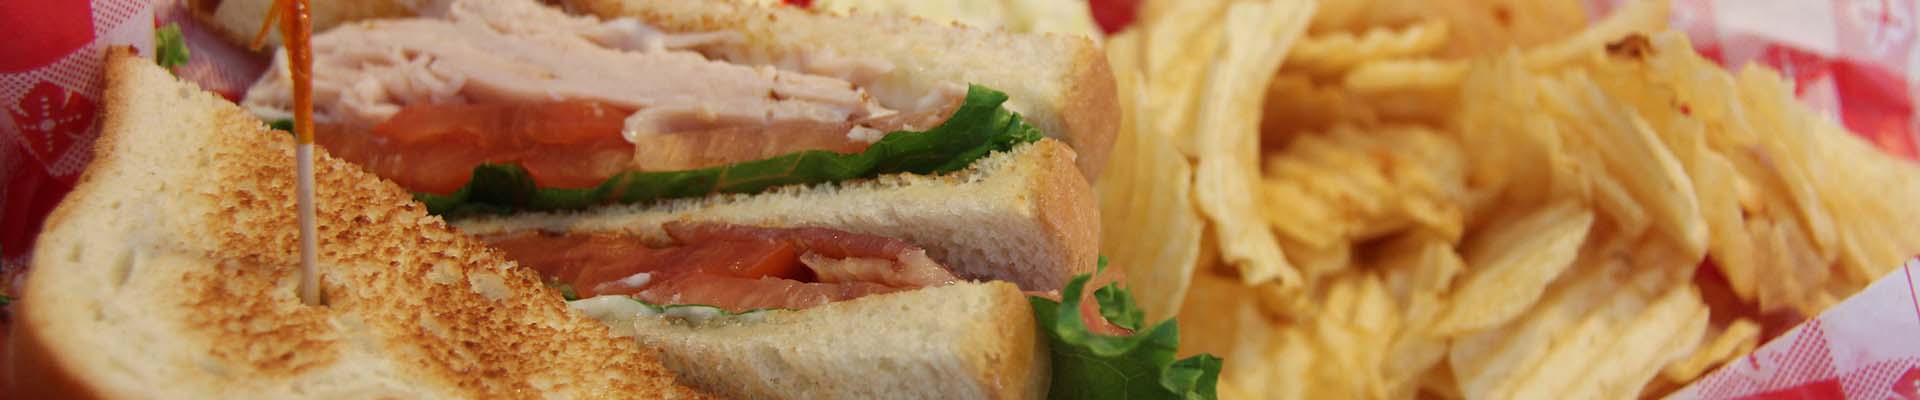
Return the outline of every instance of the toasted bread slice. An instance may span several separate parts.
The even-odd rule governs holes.
[[[614,336],[603,324],[569,311],[555,292],[481,243],[453,231],[398,187],[322,153],[315,160],[324,306],[304,306],[294,294],[298,268],[293,141],[230,103],[175,79],[162,69],[121,49],[108,56],[106,116],[94,159],[71,194],[52,212],[38,241],[24,296],[18,303],[5,366],[16,398],[688,398],[702,395],[676,383],[671,372],[629,339]]]
[[[597,313],[607,322],[627,329],[646,347],[658,349],[662,360],[687,382],[727,397],[779,399],[872,398],[877,399],[995,399],[1042,398],[1047,392],[1050,370],[1045,338],[1039,337],[1029,303],[1017,288],[1006,282],[966,283],[865,297],[797,311],[770,311],[698,322],[651,316],[634,317]]]
[[[1073,275],[1092,272],[1096,265],[1099,227],[1098,212],[1090,187],[1073,166],[1074,152],[1058,141],[1044,140],[987,156],[961,172],[940,176],[897,174],[868,180],[809,186],[791,186],[753,195],[722,195],[650,205],[605,207],[581,212],[529,213],[455,220],[456,228],[474,235],[537,229],[556,232],[620,232],[658,243],[667,239],[661,225],[674,220],[705,221],[776,227],[825,227],[897,238],[927,249],[929,255],[964,279],[1011,281],[1028,290],[1057,290]]]

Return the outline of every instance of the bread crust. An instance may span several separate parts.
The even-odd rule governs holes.
[[[976,348],[989,350],[972,354],[972,374],[980,381],[989,383],[988,392],[993,399],[1043,399],[1048,392],[1051,375],[1051,360],[1046,341],[1032,313],[1031,304],[1016,287],[1002,283],[996,289],[1000,295],[996,296],[988,314],[1000,317],[995,323],[975,324],[976,332],[969,336],[978,343]]]
[[[1120,120],[1116,82],[1105,54],[1099,48],[1089,45],[1075,55],[1072,62],[1073,66],[1065,96],[1065,103],[1060,113],[1073,146],[1080,158],[1076,163],[1088,181],[1095,181],[1109,162],[1108,156],[1114,144]]]
[[[1035,197],[1036,213],[1057,248],[1063,249],[1065,263],[1062,267],[1043,271],[1052,273],[1047,278],[1047,288],[1058,288],[1075,275],[1093,273],[1097,265],[1100,226],[1099,209],[1091,185],[1075,170],[1076,151],[1062,146],[1037,146],[1037,150],[1042,152],[1039,172],[1032,175],[1031,187],[1043,189],[1032,192]]]

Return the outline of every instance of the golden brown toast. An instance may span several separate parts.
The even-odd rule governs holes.
[[[107,114],[93,160],[74,190],[48,217],[16,316],[5,368],[16,398],[85,397],[126,398],[685,398],[702,396],[677,384],[659,362],[629,339],[613,336],[605,325],[569,311],[558,294],[474,239],[458,234],[395,185],[317,151],[315,165],[324,306],[304,306],[294,294],[298,265],[292,137],[270,129],[238,107],[170,76],[149,61],[117,49],[108,58]]]

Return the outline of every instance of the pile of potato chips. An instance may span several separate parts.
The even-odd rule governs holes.
[[[1694,53],[1684,34],[1666,30],[1666,2],[1638,1],[1591,25],[1577,0],[1166,1],[1145,1],[1137,25],[1107,41],[1125,113],[1113,165],[1100,183],[1104,254],[1128,271],[1128,281],[1153,319],[1179,316],[1184,352],[1208,352],[1227,357],[1220,390],[1227,398],[1629,398],[1665,394],[1855,292],[1920,249],[1920,166],[1886,155],[1794,100],[1791,85],[1765,68],[1726,69]]]

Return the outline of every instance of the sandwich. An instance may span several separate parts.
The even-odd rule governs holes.
[[[453,250],[469,257],[489,257],[501,279],[466,280],[481,292],[534,297],[532,307],[571,307],[571,318],[599,318],[599,328],[555,340],[622,338],[673,381],[623,395],[672,398],[682,384],[708,395],[755,398],[857,398],[1210,397],[1220,361],[1206,356],[1174,361],[1177,334],[1170,322],[1147,325],[1119,287],[1094,283],[1098,230],[1087,179],[1098,174],[1086,154],[1104,154],[1099,102],[1065,94],[1111,84],[1111,77],[1051,79],[1081,63],[1028,54],[1029,78],[998,71],[971,72],[931,61],[969,60],[924,48],[941,34],[996,43],[977,52],[1044,51],[1058,41],[867,17],[839,17],[702,2],[604,3],[596,10],[630,17],[580,18],[522,1],[452,1],[420,9],[425,18],[351,23],[314,37],[322,170],[353,170],[357,179],[322,179],[322,213],[364,200],[447,218],[467,242],[485,246]],[[351,262],[388,268],[347,271],[367,278],[341,285],[331,261],[321,269],[328,293],[372,293],[447,280],[448,265],[407,260],[408,253],[439,242],[360,233],[368,224],[439,228],[440,217],[389,219],[351,209],[322,219],[324,262],[364,239],[407,250],[356,251]],[[235,149],[223,135],[258,135],[261,127],[217,130],[201,125],[194,135],[165,135],[126,125],[128,140],[189,141],[178,147],[226,157],[289,151],[290,141]],[[197,248],[290,256],[290,243],[231,243],[218,215],[153,213],[165,226],[210,227],[183,237],[213,238]],[[285,116],[284,76],[269,71],[242,104],[259,118],[271,121]],[[289,212],[292,203],[247,192],[168,194],[223,205]],[[148,167],[252,185],[248,166],[198,162]],[[539,375],[514,390],[558,397],[605,397],[610,391],[547,390],[570,378]],[[394,314],[433,314],[434,296],[368,306]],[[195,102],[189,123],[231,119],[232,105]],[[181,88],[135,79],[115,91],[173,93]],[[183,313],[147,313],[168,321],[158,330],[198,328]],[[94,327],[81,313],[50,313],[51,325]],[[514,309],[480,306],[521,325],[487,322],[497,329],[527,329]],[[74,269],[112,276],[116,267],[82,259]],[[85,363],[92,356],[47,352],[51,363]],[[878,40],[845,27],[857,24],[909,42]],[[217,272],[266,260],[248,255],[210,268]],[[418,350],[372,346],[381,357],[412,357]],[[369,198],[371,191],[411,194],[412,203]],[[121,202],[73,198],[92,213]],[[637,66],[671,68],[637,78],[618,74]],[[469,347],[496,343],[478,332],[457,339]],[[149,104],[108,109],[109,115],[165,108]],[[61,236],[52,248],[85,248],[76,236]],[[223,388],[192,387],[181,391],[217,397]],[[546,346],[505,337],[515,351]],[[249,388],[258,376],[220,376]],[[496,392],[446,392],[455,397],[496,397]],[[164,381],[128,379],[119,388],[159,384]],[[430,318],[412,326],[432,331],[443,324]],[[739,82],[747,91],[706,90]],[[479,370],[493,380],[521,377]],[[764,88],[764,96],[734,96]]]
[[[1030,356],[1040,347],[1004,330],[1021,321],[1043,321],[1042,336],[1062,354],[1090,346],[1078,332],[1124,333],[1107,315],[1144,332],[1127,343],[1102,346],[1103,356],[1066,357],[1079,362],[1141,357],[1151,371],[1124,376],[1156,376],[1172,362],[1173,332],[1148,330],[1116,294],[1108,313],[1075,296],[1039,308],[1021,292],[1066,295],[1072,278],[1097,272],[1097,218],[1088,183],[1105,163],[1117,113],[1102,52],[1082,38],[1052,35],[1016,35],[894,17],[822,14],[786,7],[765,8],[720,1],[574,1],[566,5],[589,15],[576,17],[526,1],[453,1],[416,8],[419,17],[350,23],[315,35],[314,103],[323,147],[413,191],[430,210],[451,217],[463,232],[482,237],[587,307],[624,306],[614,317],[654,314],[649,320],[604,319],[657,351],[679,375],[706,389],[741,397],[1028,397],[1049,392],[1038,371],[1091,371]],[[660,320],[693,309],[853,328],[870,334],[849,336],[777,323],[721,324],[731,329],[663,329]],[[242,102],[266,120],[284,117],[291,79],[276,63]],[[1097,394],[1110,387],[1174,394],[1173,389],[1111,385],[1129,378],[1081,379],[1051,392]],[[898,321],[902,313],[840,312],[844,309],[920,310],[957,303],[998,305],[968,313],[903,313],[929,319]],[[965,391],[932,384],[922,374],[873,374],[873,367],[938,370]],[[976,303],[946,292],[983,285],[998,286]],[[780,347],[799,340],[816,346]]]
[[[779,226],[783,221],[751,215],[747,209],[780,195],[836,207],[888,198],[855,187],[792,188],[761,196],[732,195],[643,207],[609,208],[569,216],[530,214],[463,220],[478,236],[454,229],[392,182],[322,152],[316,158],[325,305],[304,306],[292,291],[298,262],[292,202],[292,139],[219,97],[173,79],[162,69],[124,50],[109,55],[107,116],[95,156],[74,193],[56,208],[39,242],[0,370],[14,398],[664,398],[745,397],[1032,398],[1062,388],[1056,352],[1097,353],[1092,347],[1053,344],[1127,339],[1140,342],[1103,361],[1170,359],[1172,336],[1089,337],[1089,328],[1059,329],[1051,325],[1079,323],[1081,275],[1060,303],[1025,297],[1012,283],[956,281],[914,290],[895,290],[799,309],[758,309],[739,313],[710,306],[649,304],[612,295],[566,303],[564,292],[543,284],[539,273],[513,260],[514,248],[498,246],[505,233],[580,224],[574,232],[592,232],[590,213],[664,219],[663,230],[720,226]],[[1015,181],[1049,173],[1078,177],[1057,158],[1051,173],[998,153],[984,166],[946,178],[897,176],[865,183],[870,190],[925,191],[940,180],[957,190],[1030,190]],[[1157,379],[1080,374],[1082,382],[1148,384],[1140,393],[1173,393]],[[794,212],[784,222],[810,226],[831,214]],[[1214,369],[1147,361],[1145,365],[1167,371]],[[1182,390],[1200,393],[1198,374]],[[948,227],[991,222],[965,218]],[[610,325],[590,318],[633,321]],[[1099,309],[1126,313],[1130,306]]]
[[[325,306],[305,306],[292,291],[299,268],[294,210],[293,141],[232,104],[175,79],[160,68],[122,48],[108,56],[106,114],[94,158],[69,196],[52,212],[38,241],[22,297],[13,304],[13,324],[3,365],[10,398],[675,398],[700,398],[708,396],[683,384],[650,353],[567,307],[538,280],[477,239],[456,232],[397,187],[345,162],[322,155],[316,161],[316,180],[329,189],[318,192]]]

